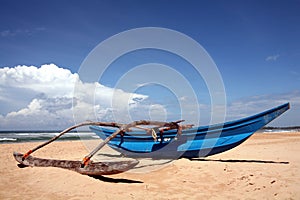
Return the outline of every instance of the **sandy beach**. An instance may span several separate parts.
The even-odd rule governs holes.
[[[0,189],[0,199],[90,199],[216,199],[300,199],[300,131],[291,133],[273,133],[255,134],[241,145],[229,151],[205,158],[191,160],[185,159],[176,160],[168,164],[147,172],[139,173],[132,171],[110,176],[94,178],[63,169],[48,167],[49,168],[35,167],[19,168],[12,155],[14,151],[23,153],[39,144],[31,142],[26,143],[0,144],[1,156],[0,170],[1,174]],[[34,153],[35,157],[80,160],[89,152],[81,141],[65,141],[63,142],[55,142]],[[107,148],[101,153],[111,150]]]

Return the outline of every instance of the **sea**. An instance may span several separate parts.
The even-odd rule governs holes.
[[[3,143],[15,143],[26,142],[45,141],[49,140],[60,133],[58,132],[60,131],[0,131],[0,144]],[[60,137],[57,141],[69,140],[84,140],[99,139],[99,138],[95,133],[86,131],[87,132],[71,132],[67,133]],[[300,128],[299,127],[295,128],[270,128],[266,127],[256,132],[259,133],[263,133],[282,132],[300,132]]]
[[[41,141],[45,141],[49,140],[55,136],[59,135],[59,131],[0,131],[0,144],[3,143],[11,143],[30,142]],[[88,132],[71,132],[67,133],[60,137],[57,141],[74,140],[86,140],[97,139],[99,138],[95,133],[86,131]]]

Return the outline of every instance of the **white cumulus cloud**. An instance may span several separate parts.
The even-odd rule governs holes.
[[[75,119],[76,123],[87,120],[99,120],[103,121],[114,120],[114,115],[117,115],[119,120],[128,121],[130,109],[140,106],[147,96],[133,93],[128,93],[124,91],[104,86],[99,83],[83,83],[79,78],[78,74],[74,73],[67,69],[61,68],[53,64],[47,64],[40,67],[30,66],[17,66],[13,68],[0,68],[0,101],[7,104],[0,104],[0,129],[63,129],[73,124]],[[9,102],[15,102],[17,97],[20,105],[18,109],[10,109],[4,108],[10,105]],[[26,91],[26,95],[23,94],[19,91]],[[6,114],[3,110],[9,110]]]
[[[32,66],[19,66],[12,68],[5,67],[0,69],[0,85],[3,86],[17,88],[28,89],[36,92],[43,93],[47,93],[48,96],[55,97],[67,96],[68,97],[72,96],[73,90],[74,85],[76,81],[79,81],[79,78],[77,74],[72,74],[69,70],[61,68],[53,64],[44,65],[39,68]]]

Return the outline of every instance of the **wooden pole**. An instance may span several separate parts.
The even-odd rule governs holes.
[[[63,135],[68,132],[76,128],[84,126],[93,125],[102,126],[119,127],[123,125],[121,124],[120,124],[109,122],[84,122],[70,127],[62,131],[59,135],[55,136],[48,141],[38,146],[31,150],[30,150],[26,153],[24,155],[22,159],[24,161],[30,154],[43,147],[51,143],[56,140]]]

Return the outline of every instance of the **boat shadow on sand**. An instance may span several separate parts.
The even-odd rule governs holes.
[[[141,181],[133,180],[129,179],[119,178],[114,178],[98,175],[99,176],[95,176],[90,175],[88,176],[98,180],[105,182],[116,183],[144,183]]]
[[[217,159],[201,158],[189,158],[190,161],[202,161],[207,162],[205,161],[213,162],[217,162],[234,163],[254,163],[271,164],[289,164],[289,162],[287,161],[279,161],[263,160],[254,160],[238,159]]]

